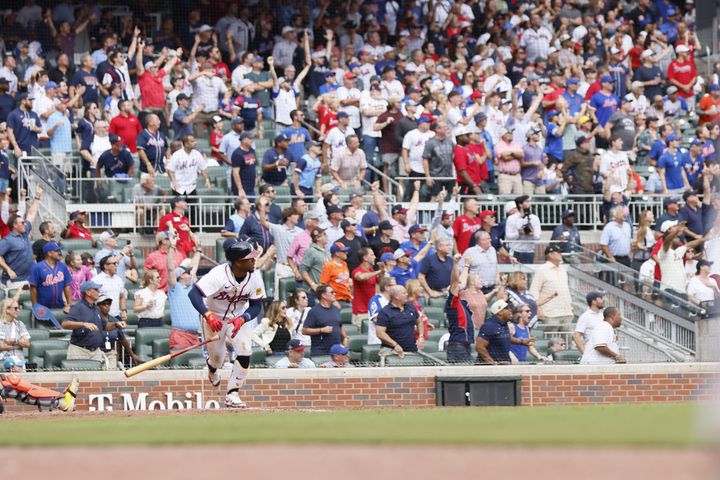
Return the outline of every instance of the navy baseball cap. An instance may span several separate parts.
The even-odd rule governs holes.
[[[336,116],[337,119],[344,118],[349,118],[349,116],[346,112],[340,111],[342,112],[338,112],[338,114]]]
[[[339,252],[348,252],[350,249],[350,247],[346,246],[343,244],[339,242],[334,242],[330,249],[330,253],[333,254]]]
[[[614,78],[608,75],[604,75],[606,76],[601,77],[600,81],[602,82],[600,83],[614,83]]]
[[[427,229],[417,224],[410,227],[408,233],[411,235],[418,232],[423,233],[427,231]]]
[[[242,117],[238,116],[239,117],[234,117],[231,122],[231,124],[239,124],[243,123],[244,125],[244,120]]]
[[[430,123],[432,122],[431,119],[426,116],[420,116],[417,121],[417,124],[426,123]]]
[[[297,339],[293,339],[288,342],[287,350],[290,351],[290,350],[297,351],[304,351],[305,347],[301,342],[301,341]]]
[[[42,250],[44,255],[45,254],[49,253],[47,252],[56,251],[61,251],[62,249],[63,248],[56,243],[54,242],[49,242],[44,245]]]
[[[401,214],[407,214],[408,210],[409,209],[405,208],[401,205],[394,205],[391,210],[393,215],[400,213]]]
[[[335,71],[333,71],[332,70],[324,73],[324,78],[328,78],[329,77],[334,76],[336,75]]]
[[[381,221],[378,225],[378,230],[382,231],[383,230],[392,230],[393,228],[392,224],[387,220],[383,220],[385,221]]]
[[[335,205],[329,205],[331,206],[327,207],[326,212],[329,215],[335,213],[342,213],[342,209],[339,206]]]
[[[289,141],[290,139],[288,136],[282,133],[281,133],[274,138],[274,143],[278,143],[284,141]]]

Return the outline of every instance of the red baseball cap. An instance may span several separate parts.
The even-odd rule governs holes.
[[[346,73],[345,73],[343,77],[345,79],[354,79],[355,77],[355,75],[350,72]]]
[[[497,216],[497,213],[494,211],[488,210],[484,210],[479,213],[479,216],[482,221],[483,220],[487,217],[490,216]]]
[[[482,98],[482,93],[477,91],[473,91],[470,96],[470,100],[472,101],[473,100]]]

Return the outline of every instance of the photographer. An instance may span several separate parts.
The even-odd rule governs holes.
[[[523,195],[515,199],[515,204],[518,210],[506,219],[505,234],[505,238],[511,254],[521,263],[526,264],[530,264],[534,263],[534,258],[535,242],[541,238],[541,227],[539,217],[531,212],[531,202],[529,196]]]

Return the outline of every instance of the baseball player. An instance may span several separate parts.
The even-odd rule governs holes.
[[[262,253],[255,249],[251,243],[232,238],[227,240],[223,246],[228,262],[215,267],[198,281],[190,291],[189,296],[194,307],[203,316],[202,327],[203,334],[207,339],[216,334],[220,336],[220,341],[210,343],[207,348],[209,357],[207,363],[209,372],[208,377],[213,386],[220,385],[220,377],[216,370],[223,365],[227,346],[232,346],[236,355],[228,383],[225,405],[232,408],[244,408],[245,404],[239,397],[238,392],[245,380],[250,362],[253,327],[249,322],[259,315],[262,305],[262,300],[266,295],[261,273],[255,270],[255,260]]]
[[[75,377],[63,392],[59,392],[32,384],[23,380],[17,375],[11,373],[7,374],[0,373],[0,415],[4,410],[4,406],[2,400],[8,398],[13,398],[17,401],[30,405],[37,405],[40,411],[44,407],[50,410],[57,408],[64,412],[74,411],[75,407],[75,399],[79,386],[79,382]]]

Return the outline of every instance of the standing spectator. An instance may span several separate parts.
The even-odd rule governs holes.
[[[539,218],[531,210],[531,202],[529,196],[523,195],[514,200],[517,211],[507,217],[505,228],[505,237],[508,241],[511,256],[513,256],[521,263],[526,264],[530,264],[534,263],[535,242],[541,239],[541,227]]]
[[[614,307],[607,307],[603,313],[604,321],[599,324],[593,331],[592,335],[586,345],[585,351],[580,362],[582,364],[603,364],[626,363],[626,359],[619,352],[619,346],[617,342],[617,337],[615,333],[615,329],[620,327],[622,322],[622,317],[619,310]]]
[[[290,112],[298,108],[298,99],[300,96],[300,88],[311,67],[311,63],[310,59],[306,57],[306,63],[304,67],[294,79],[287,76],[287,70],[285,77],[278,78],[274,66],[274,57],[268,57],[267,61],[269,66],[270,73],[273,83],[272,90],[275,106],[275,121],[283,128],[291,125],[292,121],[290,117]],[[296,68],[292,67],[293,73]],[[309,57],[309,51],[306,55]]]
[[[198,172],[205,178],[205,185],[208,190],[213,188],[208,176],[206,160],[203,155],[196,149],[197,143],[194,137],[190,135],[182,138],[182,148],[172,154],[166,168],[173,194],[177,196],[189,196],[193,197],[197,195],[197,186]]]
[[[322,179],[322,163],[319,158],[322,152],[322,142],[311,142],[307,153],[297,160],[295,164],[295,170],[293,173],[293,194],[299,198],[313,198],[316,187],[319,190]]]
[[[569,253],[580,252],[582,245],[580,235],[577,226],[575,226],[576,215],[573,210],[564,210],[561,215],[562,223],[555,228],[551,237],[551,241],[557,241],[560,249],[562,253]]]
[[[190,105],[190,99],[191,97],[184,93],[179,93],[176,98],[177,108],[172,115],[172,121],[171,126],[174,132],[174,140],[181,140],[193,134],[193,125],[202,111],[203,106],[196,104],[191,110]]]
[[[24,371],[24,359],[23,350],[30,347],[31,341],[31,337],[24,323],[17,319],[20,307],[17,298],[5,298],[0,305],[0,362],[10,358],[15,361],[16,366],[18,362],[22,365],[16,367],[12,371]]]
[[[435,136],[429,139],[425,144],[425,148],[423,154],[423,168],[425,172],[425,183],[429,190],[431,201],[437,201],[439,194],[443,191],[450,191],[454,185],[453,172],[453,152],[454,148],[452,139],[448,135],[448,131],[449,127],[445,121],[438,121],[433,125]]]
[[[671,61],[667,69],[666,77],[670,84],[677,87],[679,91],[679,96],[684,99],[687,104],[689,109],[694,110],[695,106],[695,96],[694,87],[698,79],[698,76],[694,60],[687,45],[681,44],[675,48],[677,56],[675,60]]]
[[[302,345],[307,347],[311,346],[311,340],[309,336],[305,335],[301,332],[308,314],[311,309],[308,305],[309,301],[308,293],[303,288],[296,288],[288,300],[288,308],[286,312],[292,323],[292,338],[297,341]]]
[[[272,236],[276,250],[276,256],[274,286],[274,291],[279,293],[279,282],[281,278],[286,278],[295,277],[294,272],[288,262],[288,254],[290,246],[295,237],[303,231],[298,226],[300,215],[295,208],[290,207],[282,211],[282,225],[269,223],[266,217],[260,215],[258,218],[263,228],[267,230]]]
[[[373,241],[372,240],[371,246],[376,257],[380,257],[384,253],[390,252],[392,255],[399,247],[399,242],[392,238],[393,230],[392,224],[389,221],[385,220],[378,224],[377,228],[379,233]]]
[[[253,83],[249,80],[244,80],[241,84],[242,88],[240,89],[241,95],[236,98],[232,107],[239,110],[238,115],[243,120],[246,130],[258,138],[264,138],[264,130],[263,121],[264,117],[263,110],[263,105],[257,94],[253,92]],[[226,96],[230,94],[229,91]]]
[[[56,105],[55,110],[48,118],[47,125],[47,133],[50,138],[51,159],[54,165],[63,171],[69,171],[70,164],[69,157],[73,150],[72,139],[72,125],[68,113],[68,104],[62,100]]]
[[[126,304],[127,296],[127,291],[124,287],[124,280],[117,275],[117,262],[109,255],[100,260],[99,265],[99,273],[92,280],[101,286],[101,293],[113,300],[112,312],[113,316],[120,316],[124,322],[127,318],[127,308]]]
[[[190,221],[185,214],[187,210],[188,206],[185,196],[178,196],[170,200],[171,212],[168,213],[159,220],[157,232],[167,231],[176,233],[178,240],[177,244],[178,250],[182,252],[184,258],[189,256],[199,242],[192,232]]]
[[[454,248],[457,253],[463,254],[468,247],[473,234],[482,227],[482,220],[478,217],[479,207],[477,200],[473,198],[466,198],[464,201],[463,215],[457,217],[453,223],[453,228],[455,243]]]
[[[536,298],[552,298],[539,306],[538,317],[544,324],[546,331],[556,332],[565,332],[574,319],[567,272],[561,265],[562,261],[562,254],[559,248],[553,244],[545,248],[546,263],[542,265],[536,270],[529,292]]]
[[[118,347],[122,346],[136,365],[144,361],[133,351],[132,347],[124,333],[122,328],[115,328],[114,330],[107,332],[103,349],[104,352],[107,357],[107,368],[113,370],[117,369],[118,361]],[[118,322],[119,319],[110,315],[109,312],[112,306],[112,299],[106,296],[101,294],[96,303],[103,320],[107,322]]]
[[[320,228],[315,228],[311,233],[312,244],[305,252],[299,267],[299,271],[305,283],[314,293],[320,285],[320,278],[325,264],[329,263],[330,257],[327,248],[327,235],[324,229]]]
[[[276,300],[271,303],[266,312],[266,317],[262,319],[254,330],[252,337],[253,342],[259,346],[269,355],[285,355],[292,337],[292,321],[288,316],[286,311],[287,307],[285,300]]]
[[[217,114],[220,96],[224,94],[228,90],[222,79],[216,76],[212,63],[208,62],[204,62],[199,70],[190,76],[189,79],[193,88],[193,110],[201,109],[197,116],[197,121],[193,123],[193,135],[197,137],[206,136],[208,122]]]
[[[29,274],[30,298],[33,306],[40,304],[47,308],[53,309],[62,308],[65,313],[69,312],[72,302],[70,285],[73,280],[67,267],[62,261],[62,248],[54,242],[48,242],[43,248],[44,260],[39,263],[33,264]]]
[[[3,271],[2,280],[9,288],[13,288],[28,280],[32,266],[35,262],[29,235],[32,230],[32,222],[36,217],[39,206],[40,195],[42,191],[39,189],[32,204],[24,218],[18,215],[11,215],[7,223],[10,228],[10,233],[0,241],[0,267]]]
[[[535,128],[531,128],[527,134],[527,143],[522,147],[523,157],[521,161],[521,174],[524,195],[545,194],[545,186],[543,185],[544,169],[547,162],[546,156],[542,147],[538,144],[541,131]]]
[[[367,242],[363,237],[358,235],[355,218],[348,216],[342,220],[340,224],[343,234],[337,241],[350,249],[348,253],[347,260],[348,268],[351,273],[355,269],[361,264],[360,255],[360,249],[368,246]]]
[[[342,152],[347,147],[346,138],[351,135],[355,135],[355,130],[349,124],[350,120],[348,114],[340,111],[337,115],[337,125],[328,132],[323,144],[323,168],[327,168],[331,164],[332,160]]]
[[[352,280],[348,269],[347,260],[349,248],[339,242],[335,242],[330,247],[331,259],[323,266],[320,278],[320,282],[331,287],[335,294],[335,298],[336,302],[342,302],[342,307],[349,306],[352,299]]]
[[[244,132],[239,135],[239,145],[234,150],[230,157],[232,166],[232,183],[231,190],[233,194],[242,197],[246,197],[250,200],[255,199],[256,165],[256,152],[253,146],[252,134]]]
[[[589,148],[594,137],[582,135],[575,140],[577,149],[564,155],[561,171],[566,178],[572,178],[571,183],[571,192],[574,194],[582,194],[589,195],[594,193],[593,178],[593,156]],[[569,174],[572,170],[572,175]]]
[[[538,306],[544,305],[554,297],[554,293],[542,300],[536,299],[528,289],[528,281],[526,273],[516,271],[509,274],[504,291],[506,301],[514,308],[520,305],[524,304],[529,306],[531,310],[531,315],[528,327],[532,328],[537,324],[537,318]]]
[[[82,263],[82,258],[80,254],[75,252],[71,252],[66,255],[65,261],[70,273],[71,281],[70,286],[72,303],[73,303],[82,299],[81,286],[83,282],[91,280],[95,273],[95,271]]]
[[[692,190],[687,190],[682,197],[685,204],[678,212],[678,214],[681,220],[687,222],[687,228],[685,234],[687,238],[699,238],[705,233],[705,229],[702,218],[703,212],[698,195]]]
[[[38,134],[42,132],[40,117],[32,110],[32,102],[28,97],[28,93],[20,93],[16,97],[17,108],[10,113],[7,118],[8,136],[15,153],[16,158],[20,158],[24,152],[29,155],[32,154],[32,147],[39,147]]]
[[[261,177],[263,181],[270,185],[277,186],[284,184],[287,178],[288,167],[291,161],[285,156],[287,151],[290,139],[286,135],[281,133],[274,138],[274,147],[266,151],[263,157],[262,164],[262,173]]]
[[[428,140],[436,135],[430,128],[431,119],[426,116],[421,116],[417,121],[417,128],[408,132],[403,138],[402,144],[401,156],[404,169],[400,171],[402,176],[407,176],[411,179],[425,179],[423,160],[423,154],[425,150],[425,145]],[[405,189],[404,201],[409,201],[414,192],[410,187]]]
[[[360,328],[363,319],[367,317],[369,304],[376,291],[377,280],[386,274],[382,268],[375,270],[374,266],[376,258],[372,250],[367,247],[360,247],[358,253],[359,265],[350,271],[353,284],[352,313],[353,314],[352,323]]]
[[[74,90],[80,88],[81,86],[85,88],[82,95],[82,101],[86,106],[90,103],[97,103],[99,100],[99,88],[98,79],[94,72],[95,67],[95,63],[91,55],[84,55],[81,60],[80,67],[72,76],[69,83],[71,91],[74,95]]]
[[[603,310],[605,307],[604,292],[592,291],[586,295],[586,301],[588,305],[588,309],[578,318],[574,333],[574,341],[580,354],[584,354],[586,346],[592,337],[594,331],[603,321]]]
[[[111,148],[100,155],[95,168],[95,177],[100,179],[102,170],[106,178],[127,178],[132,176],[134,171],[134,160],[129,150],[125,148],[124,142],[122,138],[115,134],[109,134],[109,140],[111,144]]]
[[[685,221],[678,224],[672,221],[667,221],[662,224],[661,230],[665,230],[663,233],[662,246],[657,254],[658,262],[662,278],[661,290],[670,294],[669,301],[674,301],[674,297],[678,297],[687,299],[687,274],[685,270],[684,259],[688,250],[693,249],[707,240],[707,237],[702,237],[688,242],[682,246],[679,237],[685,231],[686,227]]]
[[[262,247],[263,251],[267,251],[273,243],[273,239],[269,231],[263,224],[267,224],[267,220],[268,200],[261,196],[256,198],[255,203],[256,208],[254,215],[248,216],[243,223],[238,236],[247,235],[251,241]]]
[[[36,262],[41,262],[46,257],[43,251],[43,247],[48,243],[54,241],[57,234],[56,225],[50,221],[45,221],[40,223],[39,227],[38,227],[41,238],[32,243],[32,247]]]
[[[367,168],[366,153],[360,148],[360,143],[357,135],[349,135],[346,139],[346,148],[339,151],[337,155],[334,155],[330,164],[330,172],[332,176],[343,189],[353,188],[356,190],[362,190],[362,182],[365,177],[365,172]]]
[[[319,227],[320,219],[320,215],[314,210],[303,215],[303,220],[305,225],[305,229],[296,235],[291,244],[288,251],[288,263],[293,270],[298,281],[302,281],[302,276],[300,272],[299,267],[302,262],[305,253],[312,243],[312,239],[311,235],[312,231]]]
[[[453,246],[451,240],[445,239],[439,239],[436,244],[436,250],[425,257],[420,264],[420,271],[418,277],[420,283],[431,298],[436,298],[444,296],[446,290],[451,283],[452,272],[454,263],[452,256],[452,250]]]
[[[135,292],[134,297],[133,312],[138,315],[138,328],[157,327],[163,327],[164,323],[164,313],[167,296],[165,292],[159,289],[160,283],[160,275],[157,271],[148,269],[143,272],[142,283],[143,288]],[[175,277],[174,272],[169,272],[169,279]]]
[[[383,173],[390,178],[394,178],[399,175],[398,164],[401,148],[401,142],[398,138],[397,129],[399,121],[404,117],[400,110],[400,100],[397,98],[388,98],[388,107],[387,111],[379,115],[373,127],[376,130],[380,131],[381,135],[379,142],[379,149],[383,165]],[[388,191],[389,187],[389,183],[387,178],[383,177],[383,191]]]
[[[404,286],[407,281],[411,279],[417,279],[419,272],[419,264],[433,245],[432,239],[418,252],[411,249],[404,249],[401,247],[396,250],[393,255],[396,262],[396,267],[389,271],[389,275],[395,278],[399,286]]]
[[[388,104],[387,100],[383,98],[381,84],[374,83],[370,85],[369,95],[361,96],[360,107],[363,133],[362,138],[363,150],[366,160],[372,165],[378,166],[375,157],[375,151],[382,133],[374,128],[380,115],[387,111]]]
[[[603,176],[605,185],[610,185],[610,188],[618,187],[624,191],[629,188],[628,174],[630,171],[630,164],[627,153],[622,150],[623,146],[623,139],[620,137],[612,137],[610,140],[610,148],[603,153],[600,160],[599,173]]]
[[[698,124],[701,125],[708,123],[717,123],[720,119],[720,84],[711,84],[708,89],[709,93],[702,97],[698,105],[696,110],[699,115]]]
[[[453,162],[456,173],[456,180],[462,194],[469,194],[472,192],[478,195],[482,193],[483,169],[484,164],[488,159],[491,154],[486,148],[485,142],[481,139],[479,144],[470,144],[471,139],[468,127],[461,126],[456,129],[454,133],[456,141],[453,152]],[[475,149],[480,151],[476,153]]]
[[[221,237],[232,237],[237,238],[239,237],[239,233],[247,217],[251,215],[251,205],[249,201],[246,197],[239,197],[234,203],[235,213],[228,218],[221,232]]]
[[[656,165],[658,174],[663,188],[663,195],[677,196],[682,195],[685,190],[689,190],[691,186],[688,180],[686,172],[683,166],[684,161],[682,153],[678,149],[680,141],[679,137],[675,135],[670,135],[666,138],[668,147],[666,151],[661,155]]]
[[[645,49],[641,55],[642,65],[635,70],[633,79],[642,83],[645,88],[645,96],[650,99],[662,94],[663,74],[659,67],[656,65],[655,52],[650,49]]]
[[[632,111],[632,98],[626,96],[620,98],[620,108],[613,112],[605,126],[605,136],[609,138],[616,138],[618,137],[622,139],[622,144],[620,148],[623,152],[629,152],[634,151],[634,143],[637,132],[635,122],[635,116]]]
[[[164,77],[171,72],[174,66],[182,54],[182,49],[180,48],[167,54],[161,53],[159,58],[154,61],[150,61],[144,62],[142,52],[145,46],[145,41],[141,39],[139,42],[136,61],[136,70],[137,84],[141,93],[142,107],[141,115],[144,116],[151,113],[158,116],[162,127],[163,135],[167,135],[167,121],[164,114],[165,108],[165,90],[163,82]]]
[[[382,344],[380,351],[380,366],[384,368],[387,356],[394,355],[404,358],[406,354],[413,354],[423,348],[425,338],[424,324],[418,311],[408,300],[408,294],[405,287],[398,285],[391,288],[389,302],[380,312],[377,317],[376,333]],[[419,335],[416,341],[416,328]]]
[[[62,325],[63,329],[72,331],[67,358],[99,361],[105,370],[113,368],[103,351],[108,332],[118,328],[126,328],[125,321],[113,322],[107,322],[101,315],[96,303],[100,296],[100,285],[92,281],[87,281],[82,284],[81,291],[83,299],[72,306]]]
[[[132,153],[137,153],[137,140],[138,134],[142,131],[142,127],[140,121],[132,112],[132,103],[128,100],[124,100],[119,103],[119,115],[115,116],[110,122],[109,133],[118,135]]]
[[[177,237],[173,236],[169,240],[169,247],[167,253],[167,261],[166,265],[168,293],[167,297],[170,313],[171,328],[169,339],[169,347],[171,351],[184,348],[198,343],[198,333],[200,329],[200,321],[194,309],[188,295],[197,279],[196,275],[200,260],[200,251],[196,250],[190,263],[190,268],[176,267],[175,259],[177,243]],[[162,288],[159,283],[158,289]]]
[[[451,279],[449,287],[449,296],[445,305],[445,310],[448,323],[448,332],[449,336],[446,349],[448,363],[468,363],[472,362],[471,347],[475,334],[475,329],[480,319],[474,317],[467,300],[462,297],[463,292],[467,292],[466,286],[468,278],[468,264],[461,265],[460,254],[457,254],[452,268]]]
[[[137,149],[140,171],[152,175],[165,173],[165,164],[169,156],[169,146],[166,139],[166,133],[161,133],[161,129],[166,132],[167,128],[161,128],[161,117],[154,113],[149,113],[145,118],[146,124],[146,128],[142,130],[137,139]]]
[[[172,247],[173,251],[174,268],[179,268],[181,263],[184,258],[184,254],[178,250],[175,242],[175,246],[171,246],[170,238],[176,239],[177,233],[169,231],[157,233],[155,237],[157,249],[149,253],[145,260],[144,268],[156,270],[160,275],[160,283],[158,288],[166,292],[168,291],[168,275],[173,275],[174,269],[168,269],[168,252]]]
[[[522,194],[523,190],[522,178],[520,174],[521,166],[521,162],[524,157],[522,148],[512,142],[512,133],[503,128],[499,133],[500,140],[495,147],[495,156],[498,163],[498,186],[500,195],[517,195]]]
[[[510,351],[511,343],[525,344],[529,343],[529,339],[514,339],[511,335],[507,324],[512,318],[512,308],[508,303],[503,300],[498,300],[491,305],[490,310],[492,316],[486,320],[480,328],[476,341],[476,350],[481,361],[488,364],[510,363]]]
[[[601,127],[605,127],[613,112],[617,109],[620,102],[619,97],[613,93],[613,85],[614,81],[612,77],[608,75],[606,75],[600,78],[601,90],[593,95],[590,100],[590,107],[594,109],[597,120]]]
[[[286,128],[281,132],[290,139],[287,150],[287,157],[291,163],[297,163],[307,152],[306,146],[312,139],[309,132],[302,124],[305,119],[305,115],[302,110],[296,109],[289,114],[292,120],[292,125]]]
[[[483,293],[487,293],[495,289],[496,284],[499,283],[498,259],[496,250],[492,245],[490,234],[483,230],[476,232],[477,244],[467,249],[462,255],[461,262],[469,265],[469,274],[479,276],[482,283],[482,289]]]
[[[312,344],[311,349],[311,355],[314,357],[324,355],[328,355],[332,346],[338,344],[348,345],[349,339],[345,332],[340,319],[340,310],[336,307],[335,292],[330,286],[322,284],[316,288],[315,293],[318,301],[308,314],[307,318],[302,329],[302,334],[310,336]]]

